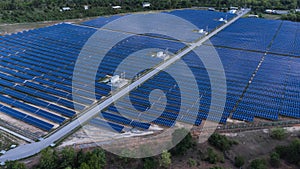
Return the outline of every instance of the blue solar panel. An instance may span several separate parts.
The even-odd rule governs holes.
[[[163,12],[163,14],[167,14],[172,15],[176,17],[178,17],[193,24],[200,29],[205,29],[205,31],[208,27],[208,31],[211,31],[225,23],[218,20],[222,18],[229,20],[236,16],[235,14],[231,14],[227,13],[210,11],[203,10],[189,9],[185,9],[183,10],[176,10],[168,12]],[[142,14],[134,14],[130,15],[126,15],[123,19],[121,15],[110,16],[108,17],[102,17],[92,20],[81,23],[84,25],[98,28],[102,28],[102,27],[106,28],[105,25],[110,22],[114,21],[118,19],[122,22],[131,17],[135,17],[140,15]],[[130,25],[124,25],[116,27],[112,26],[111,24],[108,28],[109,29],[127,32],[139,33],[140,29],[136,29],[136,25],[135,27],[130,27]],[[194,33],[191,38],[189,37],[184,37],[187,39],[180,39],[178,40],[185,41],[193,41],[197,39],[202,36],[204,35],[202,34]],[[173,39],[173,38],[163,35],[148,33],[150,34],[146,34],[147,36],[158,37],[166,39]],[[143,16],[139,18],[139,17],[135,18],[135,20],[143,19],[145,15],[141,15]],[[148,16],[153,15],[158,16],[157,18],[159,21],[159,15],[151,14]],[[169,24],[162,21],[161,22],[160,24]],[[177,29],[181,29],[180,25],[179,27],[178,25]],[[175,24],[172,21],[171,24]],[[188,33],[192,33],[190,32],[185,32]],[[148,25],[144,25],[142,26],[146,26]]]
[[[60,124],[64,122],[65,118],[51,113],[52,111],[71,118],[75,115],[74,105],[82,111],[95,102],[94,97],[98,99],[109,94],[111,90],[110,86],[100,83],[94,83],[94,79],[89,79],[85,76],[91,71],[90,67],[100,65],[79,65],[87,71],[81,75],[80,84],[72,85],[73,70],[80,51],[87,41],[97,30],[95,29],[68,24],[59,24],[57,25],[2,37],[0,45],[0,92],[4,95],[0,97],[0,102],[12,106],[11,111],[9,107],[2,108],[6,113],[10,113],[16,118],[32,124],[44,130],[51,130],[51,126],[31,117],[23,119],[23,115],[16,112],[15,108],[21,109],[25,111]],[[167,106],[157,105],[158,110],[152,114],[143,113],[140,115],[131,110],[125,101],[120,103],[128,111],[124,114],[133,120],[122,117],[114,107],[109,107],[107,112],[101,113],[107,121],[115,122],[120,124],[109,123],[116,131],[121,132],[125,125],[146,129],[151,125],[142,121],[152,121],[157,124],[169,127],[174,125],[176,120],[191,124],[200,125],[203,118],[226,124],[226,119],[230,116],[261,59],[278,30],[278,34],[270,48],[270,52],[288,55],[299,56],[300,36],[293,36],[299,34],[299,24],[286,21],[278,21],[247,18],[242,18],[211,39],[213,45],[262,52],[258,53],[220,48],[216,48],[225,70],[227,86],[226,105],[221,120],[214,116],[208,116],[211,106],[217,109],[221,109],[219,105],[211,105],[211,88],[208,74],[204,65],[192,52],[187,55],[182,59],[190,68],[197,82],[199,93],[199,111],[186,111],[185,115],[178,117],[179,109],[189,110],[190,104],[185,102],[180,105],[180,92],[167,75],[160,73],[152,81],[150,80],[136,90],[131,92],[130,100],[135,109],[143,112],[151,106],[148,97],[152,90],[158,88],[164,91],[167,97]],[[279,56],[268,55],[238,106],[232,117],[240,120],[253,121],[254,116],[273,120],[277,120],[279,114],[286,116],[300,118],[299,109],[299,72],[299,59]],[[175,53],[187,46],[169,37],[151,33],[144,35],[134,35],[120,42],[108,52],[98,70],[96,77],[98,79],[114,73],[116,68],[130,55],[143,49],[159,48],[163,50],[168,48],[170,52]],[[216,12],[189,9],[187,10],[174,10],[166,13],[180,17],[191,22],[200,29],[204,29],[208,26],[209,32],[224,23],[217,20],[222,17],[230,19],[236,15]],[[103,17],[83,23],[85,25],[100,27],[123,16],[119,16]],[[139,61],[133,59],[129,64],[126,74],[136,76],[136,71],[131,65]],[[162,60],[154,57],[147,57],[146,60],[154,66]],[[95,95],[88,89],[95,84]],[[74,93],[78,96],[76,102],[72,102]],[[182,76],[180,80],[188,82],[187,77]],[[195,98],[188,98],[189,102],[193,102]],[[153,117],[158,115],[160,117],[153,121]],[[200,50],[208,46],[203,45]],[[219,71],[218,67],[213,71]]]
[[[210,41],[214,46],[223,46],[233,48],[244,49],[249,50],[253,50],[265,52],[270,44],[276,33],[282,21],[278,20],[271,20],[252,18],[242,18],[237,21],[213,37]]]
[[[200,29],[206,29],[207,26],[209,30],[210,31],[211,31],[223,24],[223,22],[220,22],[219,19],[222,18],[229,20],[236,16],[235,14],[232,14],[220,12],[211,11],[201,10],[188,9],[184,10],[175,10],[170,12],[166,12],[166,13],[180,17],[194,24],[195,25]]]
[[[291,59],[290,57],[271,55],[267,55],[264,61],[246,92],[238,106],[237,113],[242,112],[248,116],[257,117],[263,118],[271,120],[277,120],[280,113],[280,111],[282,115],[290,116],[287,110],[282,112],[282,104],[284,99],[287,95],[286,88],[287,83],[286,81],[289,77]]]
[[[12,106],[34,114],[40,115],[40,116],[49,120],[60,124],[64,122],[65,120],[65,118],[55,115],[49,112],[47,112],[43,110],[39,110],[39,109],[29,105],[23,103],[7,97],[3,96],[0,95],[0,101],[7,104]]]
[[[105,119],[113,121],[119,123],[127,125],[130,125],[131,124],[132,120],[130,120],[124,117],[118,115],[112,114],[106,112],[102,112],[101,114]]]
[[[39,128],[44,130],[49,131],[53,128],[53,125],[38,119],[33,117],[20,112],[7,107],[2,105],[0,105],[0,112],[4,113],[10,116],[23,121]]]
[[[103,127],[109,130],[116,131],[120,133],[123,131],[124,127],[124,126],[109,122],[98,119],[92,119],[90,122],[90,124],[94,125],[98,127],[99,125],[99,127]]]
[[[297,35],[298,29],[300,28],[300,24],[296,22],[287,21],[283,21],[283,23],[271,47],[270,52],[276,53],[278,54],[293,55],[298,56],[300,55],[299,48],[300,46],[298,45],[297,47],[296,43],[297,39],[299,39]]]

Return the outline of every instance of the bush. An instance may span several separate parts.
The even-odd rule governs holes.
[[[163,151],[162,155],[161,153],[160,166],[164,168],[169,168],[169,166],[170,166],[172,161],[171,160],[171,154],[167,151]]]
[[[271,137],[274,139],[281,140],[285,138],[286,134],[285,130],[282,128],[276,128],[272,130],[271,133]]]
[[[243,166],[245,162],[243,157],[239,156],[236,156],[235,159],[234,165],[239,168]]]
[[[48,147],[49,148],[47,148],[43,150],[42,149],[41,155],[39,167],[41,169],[57,169],[58,167],[58,156],[56,151]]]
[[[237,142],[230,140],[225,136],[221,135],[217,134],[219,133],[215,133],[208,139],[209,143],[220,150],[224,152],[225,151],[229,150],[232,146],[232,145],[237,144]]]
[[[250,165],[250,168],[253,169],[267,169],[266,162],[264,159],[256,159],[252,161]]]
[[[191,148],[195,146],[195,142],[192,137],[191,135],[186,129],[182,128],[183,129],[178,129],[173,133],[172,134],[172,141],[173,145],[177,145],[170,151],[172,154],[173,155],[183,155]],[[183,139],[177,144],[178,141],[180,137],[184,136],[182,135],[186,135],[184,139]]]
[[[197,163],[194,159],[190,158],[189,159],[188,163],[190,167],[196,166]]]
[[[285,160],[290,163],[295,164],[299,166],[300,166],[300,162],[299,164],[300,158],[300,140],[296,139],[298,140],[294,140],[290,145],[286,146],[280,146],[276,147],[276,153],[278,153],[280,157],[281,158]]]
[[[278,153],[274,152],[270,154],[270,164],[274,167],[279,167],[280,165],[280,155]]]
[[[213,151],[213,149],[209,148],[208,147],[207,152],[208,154],[206,160],[207,161],[212,164],[216,164],[219,160],[218,154]]]
[[[36,167],[39,169],[66,169],[70,168],[89,169],[101,169],[105,167],[106,163],[106,156],[104,150],[100,149],[96,149],[91,152],[84,153],[83,151],[76,152],[74,149],[70,148],[64,148],[62,151],[58,152],[50,148],[47,148],[41,152],[41,156],[39,165]]]
[[[9,161],[7,162],[6,163],[6,169],[26,169],[26,168],[25,164],[15,161]]]
[[[144,163],[143,165],[143,169],[154,169],[158,168],[158,162],[155,158],[151,157],[143,159]]]

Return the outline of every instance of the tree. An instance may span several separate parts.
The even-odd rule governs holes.
[[[188,163],[190,167],[196,166],[197,163],[194,159],[190,158],[189,159]]]
[[[60,164],[61,168],[71,167],[73,168],[75,167],[74,163],[75,164],[76,153],[74,149],[72,148],[66,148],[68,147],[65,148],[60,152],[61,156],[60,158],[61,160]]]
[[[105,164],[106,166],[106,161],[105,152],[101,149],[97,149],[93,151],[90,157],[88,162],[86,163],[88,164],[90,168],[95,169],[100,169],[104,168]]]
[[[155,158],[151,157],[147,157],[149,158],[144,158],[143,160],[144,164],[143,165],[143,169],[154,169],[158,168],[158,162]]]
[[[51,149],[50,147],[49,147],[45,149],[41,152],[40,167],[42,169],[57,169],[58,167],[57,161],[58,157],[56,151]]]
[[[250,165],[250,168],[253,169],[267,169],[266,163],[264,159],[256,159],[252,161]]]
[[[161,155],[160,162],[160,166],[165,168],[169,168],[171,164],[171,155],[168,151],[164,150]]]
[[[239,156],[236,156],[235,159],[234,165],[239,168],[243,166],[245,162],[243,157]]]
[[[279,167],[280,165],[280,155],[278,153],[274,152],[273,151],[270,155],[270,164],[274,167]]]
[[[17,161],[10,161],[6,162],[6,169],[26,169],[26,168],[25,164],[21,163]]]
[[[183,155],[191,148],[195,145],[195,143],[191,135],[186,129],[182,128],[180,129],[176,129],[172,135],[172,141],[173,145],[176,145],[171,151],[172,154],[175,155]],[[186,136],[178,143],[179,139],[182,138],[185,134]]]
[[[280,156],[280,158],[281,158],[292,164],[296,164],[296,165],[300,166],[300,162],[299,164],[300,158],[300,141],[299,139],[295,139],[290,145],[286,146],[278,146],[275,148],[276,154],[277,152]]]
[[[233,144],[237,144],[237,142],[227,139],[227,137],[222,135],[217,134],[219,133],[216,133],[212,134],[210,138],[208,140],[210,144],[222,151],[226,151],[230,149]]]
[[[275,139],[280,140],[284,139],[286,134],[285,130],[282,128],[276,128],[272,130],[271,133],[271,137]]]
[[[77,155],[75,163],[76,167],[82,166],[81,165],[82,163],[86,163],[87,159],[85,153],[81,150],[77,153],[76,157]]]
[[[84,162],[80,165],[79,169],[90,169],[90,167]]]
[[[207,151],[208,155],[206,159],[209,163],[213,164],[217,163],[219,159],[217,154],[212,150],[214,149],[208,148]]]

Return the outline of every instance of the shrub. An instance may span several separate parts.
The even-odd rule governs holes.
[[[270,154],[270,164],[274,167],[279,167],[280,165],[280,155],[278,153],[274,152]]]
[[[282,128],[276,128],[272,130],[271,133],[271,137],[274,139],[281,140],[285,138],[286,134],[285,130]]]
[[[256,159],[252,161],[250,165],[250,168],[253,169],[267,169],[266,162],[264,159]]]
[[[239,156],[236,156],[235,159],[234,165],[239,168],[243,166],[245,162],[243,157]]]
[[[219,133],[215,133],[208,139],[210,140],[208,140],[210,144],[222,151],[225,151],[229,150],[232,146],[232,145],[237,144],[237,142],[230,140],[225,136],[221,135],[217,134]]]

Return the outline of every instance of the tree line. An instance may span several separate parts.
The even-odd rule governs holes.
[[[157,169],[170,168],[173,159],[179,158],[180,159],[189,153],[193,152],[192,158],[188,158],[187,162],[190,167],[198,167],[201,161],[205,161],[212,165],[223,164],[226,158],[225,153],[229,151],[233,147],[239,143],[234,140],[227,138],[226,136],[215,133],[209,138],[208,143],[211,145],[205,149],[198,149],[194,137],[193,139],[189,132],[184,139],[172,149],[169,151],[163,151],[162,155],[140,159],[133,159],[125,157],[118,157],[107,152],[101,149],[95,149],[92,151],[75,151],[73,148],[67,147],[60,151],[50,148],[43,150],[40,154],[40,158],[39,163],[32,169],[91,169],[114,168],[132,168]],[[252,169],[266,169],[271,166],[275,168],[280,168],[283,160],[300,168],[300,140],[295,138],[289,145],[283,146],[278,146],[270,153],[268,158],[255,158],[246,166],[246,161],[243,156],[238,155],[234,158],[233,165],[238,168],[245,167]],[[271,131],[270,137],[276,140],[282,140],[288,137],[286,131],[281,128],[276,128]],[[15,161],[6,163],[5,169],[27,169],[24,164]],[[179,135],[187,133],[186,129],[177,129],[173,134],[173,138],[172,142],[175,143]],[[211,168],[212,169],[223,169],[219,165]],[[194,155],[199,156],[199,158],[195,157]]]
[[[118,13],[131,12],[149,10],[157,10],[181,8],[188,8],[194,6],[199,6],[214,7],[218,9],[227,9],[232,6],[245,7],[251,7],[254,12],[263,12],[266,8],[275,9],[283,9],[287,10],[292,9],[296,9],[300,3],[300,0],[159,0],[161,1],[153,0],[103,0],[0,0],[0,22],[5,23],[34,22],[41,21],[58,20],[71,19],[96,16],[117,14]],[[150,8],[144,9],[141,4],[146,1],[152,4]],[[62,7],[70,7],[71,11],[65,11],[61,12]],[[111,8],[115,5],[123,6],[118,10],[116,10]],[[85,11],[83,5],[89,5],[90,9]]]

